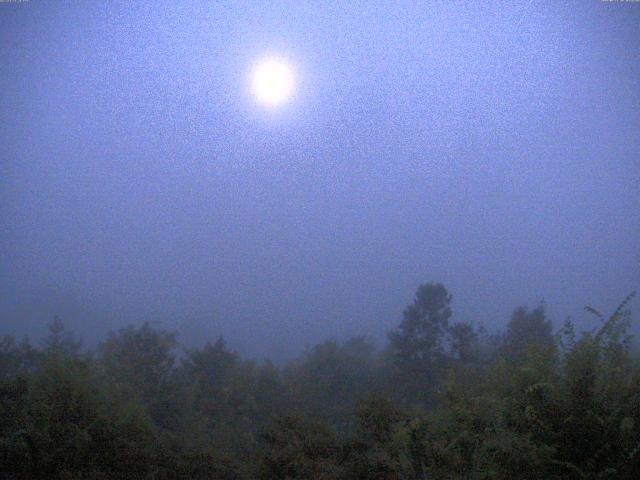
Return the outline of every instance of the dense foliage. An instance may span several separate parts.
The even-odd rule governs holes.
[[[467,322],[450,323],[452,297],[441,283],[420,285],[413,304],[406,309],[401,324],[389,334],[389,344],[380,351],[364,338],[322,342],[285,366],[243,360],[220,339],[199,349],[178,350],[177,334],[145,324],[111,333],[94,351],[85,351],[57,318],[51,323],[48,339],[38,348],[8,336],[0,341],[0,479],[560,479],[640,479],[640,357],[631,350],[629,295],[609,318],[587,307],[602,323],[594,331],[577,334],[569,321],[556,334],[542,307],[516,309],[504,332],[490,335]]]

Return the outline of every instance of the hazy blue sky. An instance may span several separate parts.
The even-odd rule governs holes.
[[[182,331],[187,342],[224,334],[233,347],[260,354],[301,349],[305,342],[360,333],[380,338],[398,322],[419,283],[441,280],[454,295],[454,316],[495,327],[504,325],[513,307],[545,301],[553,319],[583,318],[582,307],[588,303],[607,311],[640,283],[640,4],[589,0],[559,2],[453,1],[411,2],[215,2],[97,1],[0,3],[0,333],[38,332],[57,313],[87,339],[132,322],[155,320]],[[296,70],[297,91],[286,107],[272,109],[256,104],[249,91],[249,71],[257,59],[275,53],[288,59]]]

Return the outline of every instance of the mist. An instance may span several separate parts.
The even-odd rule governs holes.
[[[0,0],[0,480],[549,480],[640,479],[640,331],[636,293],[640,286],[640,0],[495,1],[158,1]]]
[[[586,304],[608,311],[640,283],[640,10],[636,5],[617,2],[498,2],[350,3],[256,2],[29,2],[0,4],[0,222],[0,321],[3,333],[40,339],[55,314],[92,346],[108,332],[147,321],[179,333],[182,344],[194,346],[223,335],[231,347],[251,357],[289,358],[325,339],[366,335],[381,346],[422,283],[442,282],[453,296],[453,317],[494,331],[504,327],[515,307],[544,305],[556,328],[569,316],[586,329],[592,326],[582,310]],[[257,104],[249,89],[250,67],[257,59],[274,52],[288,59],[295,69],[295,95],[283,106],[271,109]]]

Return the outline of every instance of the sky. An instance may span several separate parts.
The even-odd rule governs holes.
[[[325,338],[365,335],[383,344],[386,332],[397,326],[419,283],[442,281],[453,296],[454,318],[492,329],[503,328],[515,306],[544,304],[557,326],[569,316],[586,329],[585,304],[609,312],[640,283],[640,3],[577,1],[284,2],[178,1],[47,2],[32,0],[0,6],[0,333],[40,335],[56,314],[89,343],[111,330],[147,320],[180,332],[183,343],[192,344],[224,335],[231,347],[253,355],[287,356]],[[295,92],[286,104],[273,107],[257,103],[251,93],[250,72],[255,63],[274,54],[289,61],[295,76]]]

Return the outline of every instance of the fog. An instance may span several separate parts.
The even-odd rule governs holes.
[[[544,304],[556,326],[569,316],[586,329],[585,304],[608,311],[640,284],[640,9],[634,3],[589,1],[545,2],[316,2],[42,2],[0,3],[0,332],[40,338],[55,314],[91,345],[111,330],[148,321],[179,332],[183,344],[200,344],[223,335],[231,347],[253,357],[287,358],[328,337],[344,338],[365,334],[382,345],[421,283],[442,282],[452,294],[453,317],[492,329],[503,328],[516,306]],[[295,72],[295,92],[286,104],[273,108],[257,104],[250,91],[250,69],[258,59],[273,53],[288,59]]]

